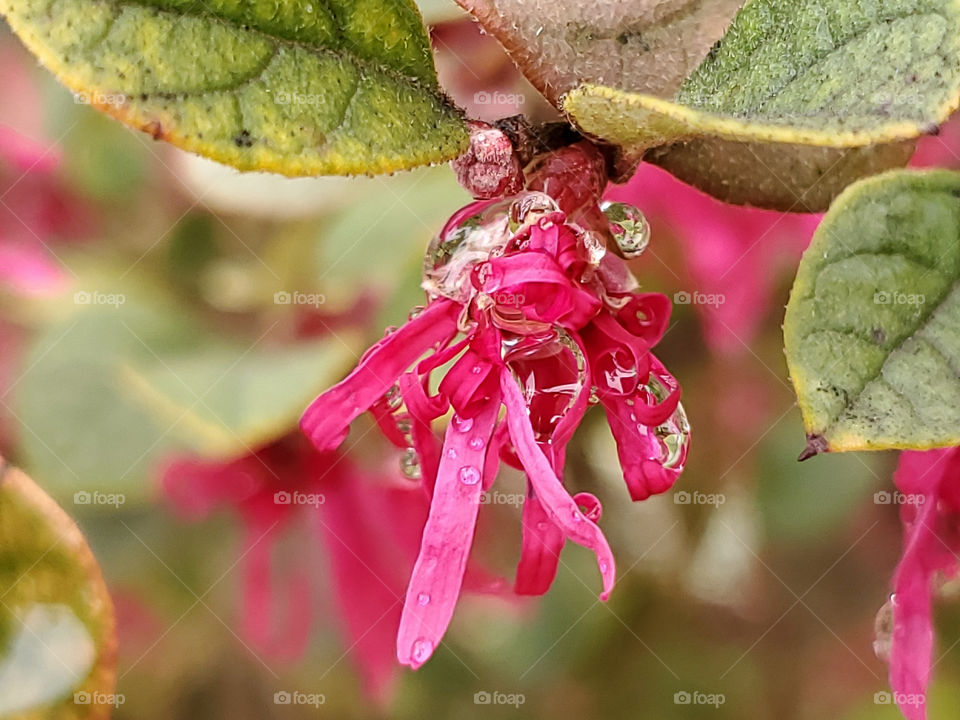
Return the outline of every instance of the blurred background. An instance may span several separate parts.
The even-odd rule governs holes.
[[[542,599],[513,599],[508,592],[464,593],[443,648],[417,673],[378,665],[356,649],[365,639],[349,627],[350,604],[337,589],[337,546],[310,529],[310,507],[294,509],[270,526],[269,553],[255,552],[248,538],[259,522],[251,497],[300,487],[262,479],[241,460],[294,430],[297,416],[315,394],[345,374],[363,350],[424,300],[418,288],[423,250],[444,219],[469,200],[447,166],[379,178],[293,180],[237,173],[155,142],[96,113],[55,81],[0,24],[0,260],[0,450],[58,501],[85,531],[115,602],[119,641],[116,718],[385,718],[632,718],[843,719],[900,717],[888,700],[885,664],[873,655],[874,625],[901,547],[897,507],[890,502],[892,454],[828,456],[797,464],[805,438],[783,359],[780,326],[791,279],[818,218],[724,207],[647,166],[608,196],[640,206],[654,225],[651,247],[632,267],[645,289],[667,293],[675,302],[673,323],[657,353],[681,383],[694,435],[689,465],[673,493],[630,504],[602,412],[592,410],[570,449],[566,481],[571,490],[594,492],[604,503],[602,525],[618,558],[619,582],[608,605],[596,601],[599,584],[591,554],[568,543],[554,588]],[[491,40],[444,2],[426,2],[442,85],[471,116],[489,120],[522,112],[535,120],[551,120],[550,111]],[[503,494],[482,510],[475,555],[484,572],[510,580],[519,556],[521,476],[505,470],[496,487]],[[938,613],[939,647],[931,717],[954,718],[960,698],[960,606],[943,603]],[[394,489],[404,489],[399,459],[362,419],[352,462]],[[922,143],[917,163],[960,168],[958,130],[950,126]],[[176,461],[234,466],[191,487],[160,479]],[[392,523],[360,500],[368,532],[385,548],[398,542]],[[317,702],[286,703],[296,692]]]

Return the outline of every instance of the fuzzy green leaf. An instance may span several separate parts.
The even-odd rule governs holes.
[[[245,170],[267,170],[290,175],[343,174],[388,172],[451,159],[464,150],[468,139],[463,121],[438,90],[427,34],[413,0],[215,0],[198,4],[184,0],[0,0],[0,10],[23,41],[80,99],[157,138]]]
[[[946,0],[881,0],[869,3],[851,3],[846,0],[753,0],[738,15],[727,34],[670,101],[627,88],[585,85],[568,94],[563,107],[584,131],[619,145],[633,162],[651,148],[672,145],[657,154],[657,162],[667,168],[680,166],[685,180],[729,200],[788,209],[829,170],[834,191],[816,190],[828,202],[838,189],[865,173],[906,162],[909,154],[895,145],[933,131],[960,103],[960,5]],[[877,155],[864,151],[838,171],[832,164],[850,155],[840,149],[895,144]],[[826,203],[801,203],[797,210],[820,210]],[[762,143],[777,146],[765,153],[756,150]],[[799,180],[790,170],[800,168]],[[752,183],[766,186],[753,191]],[[786,189],[776,188],[779,178]]]
[[[787,309],[784,327],[787,360],[809,438],[809,452],[899,448],[925,448],[960,444],[960,183],[960,174],[946,171],[893,171],[853,185],[836,200],[803,257]]]

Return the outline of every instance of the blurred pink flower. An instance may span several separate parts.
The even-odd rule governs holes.
[[[53,293],[61,289],[65,282],[64,274],[50,246],[57,239],[74,236],[87,221],[79,204],[63,189],[54,173],[59,160],[57,150],[28,139],[7,127],[0,125],[0,281],[17,293],[33,295]]]
[[[523,543],[516,588],[521,593],[544,593],[555,576],[560,549],[568,538],[594,551],[603,582],[602,600],[609,596],[615,576],[613,553],[598,525],[600,504],[586,492],[572,497],[562,484],[565,450],[594,393],[607,412],[631,495],[637,500],[670,488],[683,466],[688,441],[677,382],[649,352],[665,332],[671,303],[663,296],[639,293],[623,261],[605,251],[606,221],[597,204],[605,182],[600,154],[586,143],[553,154],[531,177],[531,191],[515,197],[474,203],[455,213],[428,250],[423,276],[430,303],[401,328],[392,332],[367,352],[356,370],[307,408],[300,425],[321,452],[332,452],[346,437],[352,420],[371,409],[385,433],[396,445],[415,448],[421,477],[432,499],[420,552],[409,585],[397,640],[397,659],[415,669],[427,661],[446,632],[456,604],[475,531],[482,493],[493,484],[501,457],[527,471],[528,491],[523,511]],[[430,425],[452,406],[454,413],[441,446]],[[429,395],[431,372],[450,363],[436,395]],[[662,428],[674,428],[668,442]]]
[[[894,592],[891,601],[893,627],[889,653],[891,686],[902,712],[908,720],[924,720],[926,716],[926,692],[931,670],[934,634],[931,616],[934,585],[939,580],[957,575],[960,546],[960,447],[939,450],[902,452],[894,480],[902,496],[901,517],[904,527],[904,551],[893,580]]]
[[[716,352],[732,354],[746,350],[766,317],[772,312],[777,312],[785,301],[774,297],[781,273],[793,273],[820,220],[820,215],[783,213],[725,204],[678,180],[664,170],[648,164],[642,164],[627,185],[611,187],[604,197],[638,206],[647,215],[656,234],[673,234],[682,244],[690,287],[682,287],[674,302],[692,302],[700,316],[707,344]]]
[[[427,499],[421,488],[408,484],[388,485],[371,477],[342,452],[317,453],[299,432],[245,456],[223,462],[183,458],[172,460],[162,472],[162,486],[175,507],[188,518],[198,519],[218,508],[236,508],[245,528],[242,558],[243,576],[243,637],[261,651],[276,659],[294,659],[304,652],[315,618],[315,584],[305,562],[294,560],[282,576],[274,560],[279,541],[301,521],[312,521],[328,557],[331,576],[323,583],[332,589],[348,650],[361,674],[367,694],[381,703],[390,697],[396,674],[394,647],[406,582],[415,559],[427,513]]]

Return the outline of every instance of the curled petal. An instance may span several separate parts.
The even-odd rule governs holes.
[[[304,413],[300,421],[300,427],[319,451],[333,450],[346,438],[351,422],[368,409],[387,392],[401,374],[424,353],[440,343],[447,342],[456,330],[456,317],[460,306],[446,300],[439,300],[432,303],[418,316],[371,348],[354,371],[338,384],[314,400]]]
[[[609,313],[601,312],[583,332],[584,340],[589,353],[593,380],[600,395],[633,396],[641,384],[646,382],[650,369],[650,347],[645,340],[630,333]]]
[[[582,508],[585,516],[594,523],[598,522],[602,516],[602,506],[598,498],[591,493],[585,492],[575,494],[573,498],[577,505]]]
[[[501,383],[508,426],[513,444],[531,483],[550,518],[563,532],[565,536],[595,552],[603,583],[602,600],[606,600],[613,588],[615,577],[615,562],[607,541],[599,527],[585,517],[556,475],[548,459],[536,441],[521,391],[508,370],[504,369],[501,374]]]
[[[564,533],[551,519],[529,482],[527,494],[522,511],[522,538],[521,557],[516,571],[515,592],[520,595],[541,595],[548,591],[556,575],[561,551],[565,542]]]
[[[471,417],[481,408],[488,406],[494,397],[499,398],[498,378],[493,363],[477,354],[471,347],[461,356],[440,383],[440,392],[448,398],[453,408],[463,417]]]
[[[397,639],[397,656],[399,661],[415,669],[427,661],[441,640],[449,624],[459,595],[474,534],[482,491],[482,471],[485,466],[486,454],[497,419],[500,403],[497,397],[473,416],[469,425],[451,423],[446,432],[443,452],[429,515],[423,534],[420,551],[407,592]]]
[[[651,348],[659,343],[667,329],[672,308],[672,303],[668,297],[660,293],[636,293],[631,295],[629,302],[623,307],[617,311],[617,318],[621,325],[630,333],[645,340]]]
[[[628,405],[626,399],[608,395],[601,398],[613,436],[616,441],[618,456],[631,498],[636,501],[644,500],[653,495],[665,492],[673,485],[682,469],[666,469],[660,464],[661,449],[660,442],[650,427],[639,422],[634,412],[636,406]]]

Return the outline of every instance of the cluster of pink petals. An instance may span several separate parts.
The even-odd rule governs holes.
[[[423,487],[430,498],[430,512],[410,582],[397,639],[397,659],[415,669],[426,662],[441,640],[454,612],[474,536],[482,494],[493,484],[501,460],[525,470],[529,486],[522,513],[523,537],[515,590],[524,594],[543,594],[552,583],[566,538],[594,551],[606,600],[615,582],[614,554],[597,524],[601,510],[598,500],[587,492],[572,496],[562,484],[565,449],[589,404],[592,391],[606,410],[631,496],[638,500],[669,489],[681,468],[662,465],[662,447],[653,430],[676,413],[681,392],[676,382],[650,352],[666,331],[671,304],[663,295],[638,293],[621,259],[605,252],[598,203],[604,182],[588,182],[589,192],[582,192],[569,181],[573,174],[589,178],[600,160],[586,142],[555,156],[528,186],[543,191],[515,198],[512,208],[530,206],[510,227],[500,211],[509,200],[476,202],[455,214],[440,235],[439,255],[428,256],[424,274],[429,304],[406,324],[373,346],[347,378],[315,400],[304,414],[300,426],[320,452],[331,452],[346,439],[351,421],[371,409],[386,435],[399,446],[413,445],[419,459]],[[440,442],[431,424],[452,409],[454,413]],[[395,395],[405,407],[406,435],[397,429]],[[450,364],[433,395],[430,375]],[[464,228],[478,229],[480,239],[467,242]],[[653,394],[651,381],[663,390]]]
[[[397,482],[385,483],[381,474],[375,478],[343,453],[319,453],[298,433],[238,458],[224,462],[182,458],[171,461],[165,468],[161,479],[166,496],[184,516],[196,520],[219,508],[236,509],[242,519],[245,537],[241,552],[244,590],[243,638],[260,652],[276,660],[294,659],[304,651],[317,612],[317,585],[304,562],[277,563],[278,545],[301,521],[309,524],[326,550],[329,575],[322,584],[331,588],[349,652],[362,676],[366,693],[381,703],[389,698],[396,674],[394,646],[407,579],[417,553],[428,506],[423,492],[397,478]]]
[[[926,691],[932,667],[934,633],[931,614],[936,583],[955,576],[960,565],[960,448],[902,452],[894,480],[902,495],[901,516],[904,528],[904,550],[893,580],[894,593],[891,598],[892,626],[889,654],[891,686],[903,714],[909,720],[924,720],[926,716]]]

